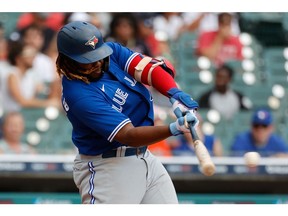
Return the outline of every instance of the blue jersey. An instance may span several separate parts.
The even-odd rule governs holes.
[[[258,152],[261,156],[270,156],[274,154],[281,153],[288,153],[288,147],[285,141],[280,137],[275,134],[271,134],[266,144],[262,146],[256,146],[254,143],[251,132],[250,131],[246,131],[241,133],[236,136],[234,142],[231,147],[232,154],[236,156],[243,156],[245,152],[254,151]]]
[[[123,126],[130,122],[135,126],[149,126],[154,124],[154,119],[152,97],[147,88],[142,84],[138,82],[126,72],[130,61],[136,53],[127,48],[117,43],[109,42],[107,44],[113,49],[113,53],[110,57],[109,71],[105,71],[104,75],[100,79],[89,84],[79,80],[69,80],[65,77],[62,78],[63,93],[62,98],[62,102],[68,118],[73,127],[72,136],[72,141],[78,149],[80,154],[93,155],[101,154],[106,151],[126,144],[114,141],[115,136]]]

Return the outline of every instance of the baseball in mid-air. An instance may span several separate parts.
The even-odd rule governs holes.
[[[248,152],[244,154],[244,158],[246,166],[251,167],[249,168],[257,167],[259,163],[261,157],[259,153],[257,152]]]

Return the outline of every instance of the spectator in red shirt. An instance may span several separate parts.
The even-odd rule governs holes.
[[[201,56],[205,56],[209,58],[216,66],[219,66],[226,62],[230,60],[242,60],[242,45],[238,36],[232,34],[232,15],[228,13],[220,13],[218,17],[219,28],[218,31],[205,32],[201,33],[199,37],[198,42],[197,54]]]
[[[56,32],[62,27],[64,19],[64,14],[62,13],[54,13],[38,12],[34,12],[32,13],[23,13],[19,18],[17,22],[17,29],[19,32],[26,31],[24,30],[30,26],[30,25],[34,25],[37,26],[42,29],[44,36],[44,42],[43,46],[41,50],[44,53],[46,53],[48,48],[52,42],[54,35],[55,37],[55,32]]]

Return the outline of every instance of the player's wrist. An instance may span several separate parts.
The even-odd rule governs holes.
[[[174,95],[179,92],[180,92],[182,91],[177,88],[173,87],[174,88],[169,89],[167,92],[170,97],[174,97],[172,96]]]
[[[190,95],[177,88],[172,88],[167,92],[171,99],[172,98],[173,98],[178,101],[182,104],[186,106],[189,109],[197,109],[199,107],[198,103],[194,100],[193,99]]]

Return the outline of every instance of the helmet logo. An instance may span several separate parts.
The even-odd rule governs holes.
[[[94,50],[95,48],[95,46],[98,42],[98,38],[95,37],[97,36],[93,36],[92,38],[88,40],[85,44],[87,46],[91,46]]]

